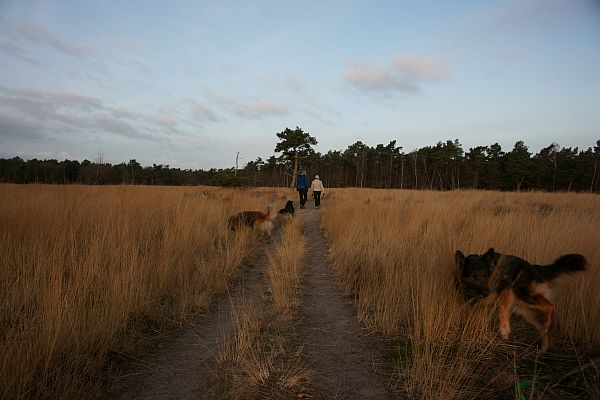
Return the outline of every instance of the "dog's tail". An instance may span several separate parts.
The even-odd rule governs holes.
[[[572,273],[586,270],[587,264],[585,257],[579,254],[570,254],[559,257],[553,264],[543,266],[538,266],[537,271],[542,279],[545,281],[549,281],[565,273]]]

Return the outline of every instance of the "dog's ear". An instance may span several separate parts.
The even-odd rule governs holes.
[[[495,256],[496,254],[494,248],[490,248],[487,252],[482,255],[483,261],[490,267],[490,271],[493,271],[496,265],[497,260]]]
[[[463,253],[459,250],[458,249],[455,253],[455,264],[458,269],[462,271],[464,265],[465,259],[465,257]]]
[[[485,262],[489,264],[492,264],[494,259],[494,255],[495,253],[494,248],[491,248],[482,256]]]
[[[454,279],[455,287],[457,290],[461,290],[462,284],[462,273],[465,261],[465,257],[463,253],[459,250],[458,249],[455,253],[455,264],[456,268],[454,270]]]

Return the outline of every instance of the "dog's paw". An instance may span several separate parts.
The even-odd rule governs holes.
[[[508,340],[510,337],[510,330],[502,330],[502,329],[498,331],[500,335],[503,340]]]

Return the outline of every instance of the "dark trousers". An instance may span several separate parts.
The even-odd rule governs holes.
[[[307,197],[308,189],[298,189],[299,194],[300,198],[300,206],[303,208],[307,200]]]
[[[322,191],[313,191],[313,195],[315,204],[315,207],[319,207],[320,206],[321,192]]]

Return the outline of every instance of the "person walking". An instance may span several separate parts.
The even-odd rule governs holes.
[[[313,180],[311,184],[311,188],[313,191],[313,195],[315,204],[315,208],[320,208],[320,202],[321,196],[324,191],[324,187],[322,182],[319,178],[319,175],[315,175],[315,179]]]
[[[305,208],[305,204],[307,200],[308,188],[308,178],[304,169],[305,168],[301,168],[301,170],[297,179],[296,186],[298,193],[299,191],[300,203],[300,208],[303,209]]]

